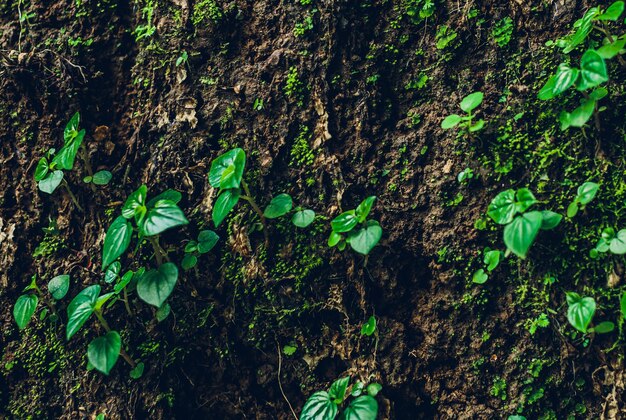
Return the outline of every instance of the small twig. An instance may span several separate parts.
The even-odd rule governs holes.
[[[295,419],[298,420],[298,417],[293,408],[283,389],[280,376],[281,372],[282,364],[282,358],[280,348],[280,346],[278,342],[276,342],[277,346],[278,358],[278,375],[277,373],[278,382],[281,393],[283,397],[287,403]]]
[[[67,182],[66,182],[64,178],[62,182],[71,199],[77,208],[82,212],[84,212],[83,208],[80,205],[76,197],[71,190]]]

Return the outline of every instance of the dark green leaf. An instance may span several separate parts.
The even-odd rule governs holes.
[[[525,258],[530,247],[534,241],[541,227],[543,218],[541,212],[537,211],[532,211],[517,217],[508,225],[504,229],[504,242],[509,250],[521,258]]]
[[[245,152],[239,148],[235,148],[225,153],[212,161],[209,176],[210,185],[215,188],[228,189],[238,189],[240,185],[245,167],[246,159]]]
[[[602,334],[609,333],[613,331],[615,327],[614,323],[610,321],[605,321],[600,323],[593,328],[594,333]]]
[[[66,141],[64,145],[55,156],[52,161],[52,162],[56,164],[58,168],[68,170],[72,170],[74,165],[75,159],[79,149],[82,144],[85,134],[85,130],[81,130],[72,140]]]
[[[329,390],[329,397],[337,404],[341,404],[345,396],[346,390],[350,380],[349,376],[337,380],[332,384]]]
[[[46,157],[42,157],[39,161],[36,168],[35,173],[35,179],[36,181],[40,181],[45,178],[49,170],[49,168],[48,161]]]
[[[300,416],[300,420],[332,420],[336,417],[338,409],[337,404],[334,403],[330,397],[328,392],[324,391],[318,391],[311,396],[306,402],[303,408]]]
[[[292,199],[288,194],[282,193],[273,198],[269,204],[264,211],[264,216],[269,219],[274,219],[282,216],[289,212],[292,208],[293,204]]]
[[[579,128],[584,126],[589,120],[592,116],[595,109],[596,101],[592,100],[586,100],[577,108],[571,113],[566,112],[564,111],[560,114],[559,118],[561,125],[561,130],[565,130],[571,127],[575,127]]]
[[[176,284],[178,276],[178,270],[175,264],[168,262],[163,264],[156,270],[151,270],[147,272],[138,280],[137,287],[137,293],[139,297],[147,303],[157,307],[161,307],[165,301],[171,294]]]
[[[105,185],[109,183],[112,178],[112,173],[106,170],[102,170],[97,172],[93,175],[92,181],[94,185]]]
[[[171,311],[171,306],[166,302],[156,311],[155,316],[158,322],[161,322],[166,319],[169,315]]]
[[[343,413],[343,420],[376,420],[378,409],[378,403],[371,395],[364,395],[354,399]]]
[[[99,285],[93,285],[86,288],[77,295],[74,298],[67,307],[68,321],[66,328],[66,336],[68,340],[80,329],[93,313],[101,289]]]
[[[240,189],[227,189],[222,191],[215,202],[212,212],[212,216],[215,226],[218,227],[237,203],[240,197]]]
[[[19,297],[16,302],[13,311],[13,315],[16,322],[20,330],[24,329],[34,314],[36,310],[38,303],[38,299],[37,295],[33,294],[27,294]]]
[[[121,338],[118,332],[114,331],[110,331],[105,336],[94,339],[89,345],[87,353],[89,362],[99,371],[107,375],[115,364],[119,356],[121,348]]]
[[[197,251],[201,254],[209,252],[217,243],[220,237],[216,233],[210,230],[204,230],[199,233],[198,238]]]
[[[67,293],[69,289],[70,281],[70,275],[59,275],[50,280],[48,284],[48,290],[55,300],[59,300],[63,298]]]
[[[168,189],[160,194],[149,200],[146,206],[149,208],[153,207],[158,201],[166,199],[171,201],[177,204],[181,201],[182,197],[182,193],[172,189]]]
[[[562,93],[571,87],[575,83],[579,76],[580,72],[578,69],[569,67],[568,65],[563,63],[559,67],[556,73],[555,86],[554,84],[553,92],[554,96],[558,95]]]
[[[557,213],[547,210],[541,211],[542,219],[541,230],[549,230],[553,229],[560,224],[561,220],[562,220],[563,216]]]
[[[196,266],[197,264],[197,257],[194,255],[189,255],[189,254],[184,256],[182,261],[181,263],[181,267],[186,271]]]
[[[131,370],[129,374],[132,379],[140,379],[144,372],[145,366],[143,362],[140,362]]]
[[[165,199],[157,201],[152,208],[148,209],[147,213],[140,228],[140,232],[147,237],[157,235],[168,229],[179,226],[186,225],[189,223],[184,214],[177,204],[172,201]]]
[[[341,214],[335,218],[331,221],[331,225],[333,232],[339,233],[343,233],[351,231],[358,223],[358,219],[355,215],[355,210],[351,210]]]
[[[122,216],[118,216],[113,222],[109,228],[105,237],[103,248],[102,267],[105,268],[123,254],[130,244],[132,233],[132,225]]]
[[[355,215],[360,223],[364,222],[369,214],[374,203],[376,199],[376,195],[368,197],[359,204],[355,210]]]

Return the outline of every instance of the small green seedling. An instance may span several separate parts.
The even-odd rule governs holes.
[[[137,283],[137,295],[146,302],[160,308],[173,290],[178,278],[178,270],[175,264],[162,261],[168,259],[167,253],[161,246],[159,242],[159,235],[168,229],[185,225],[189,223],[184,214],[177,204],[182,197],[178,191],[168,190],[147,201],[147,185],[143,185],[128,197],[122,208],[121,215],[116,218],[109,227],[104,241],[102,261],[102,267],[104,271],[127,250],[135,233],[137,234],[138,244],[142,243],[144,239],[148,240],[152,245],[158,268],[149,270],[139,277]]]
[[[454,114],[450,115],[443,120],[440,127],[445,130],[451,129],[457,126],[461,128],[460,134],[466,133],[469,137],[473,133],[479,131],[484,128],[485,122],[483,119],[473,122],[474,116],[473,111],[482,103],[484,96],[482,92],[475,92],[463,98],[460,104],[460,107],[467,115],[460,115]]]
[[[197,241],[192,240],[188,242],[184,249],[185,255],[181,263],[182,268],[185,270],[189,270],[197,265],[198,257],[199,255],[207,253],[212,250],[219,240],[219,236],[214,232],[210,230],[202,230],[198,236]]]
[[[600,239],[593,250],[590,251],[590,257],[596,259],[602,253],[610,252],[615,255],[622,255],[626,254],[626,229],[621,229],[616,234],[615,229],[610,227],[603,229]]]
[[[319,391],[314,393],[306,402],[303,408],[300,416],[300,420],[332,420],[336,418],[340,411],[340,407],[350,399],[350,403],[341,411],[340,418],[343,419],[375,420],[378,413],[378,404],[375,397],[383,387],[377,383],[371,383],[366,388],[360,380],[350,386],[350,377],[345,377],[334,382],[328,391]]]
[[[362,326],[361,331],[361,335],[367,336],[371,336],[373,334],[377,331],[377,324],[376,319],[374,316],[370,316],[367,322],[365,322]]]
[[[472,282],[478,284],[484,284],[488,279],[488,273],[492,272],[499,264],[502,256],[502,252],[498,250],[492,250],[488,247],[483,250],[483,262],[486,267],[478,270],[473,274],[472,278]]]
[[[283,193],[274,197],[264,211],[260,209],[250,192],[249,187],[243,179],[246,160],[245,152],[239,148],[235,148],[221,155],[212,161],[210,171],[208,176],[210,185],[219,189],[218,196],[214,204],[212,215],[215,226],[219,226],[240,199],[247,201],[259,217],[263,226],[266,242],[269,243],[266,220],[281,217],[292,211],[293,205],[293,199],[287,194]],[[292,223],[296,226],[302,228],[306,227],[313,222],[315,215],[314,211],[297,207],[292,217]]]
[[[52,297],[52,301],[48,300],[36,282],[36,276],[32,276],[31,283],[24,290],[24,292],[31,292],[20,296],[17,300],[14,306],[13,313],[14,318],[20,330],[25,328],[36,311],[38,304],[40,300],[46,304],[47,308],[43,310],[40,319],[42,319],[46,316],[48,309],[52,311],[51,318],[57,319],[54,303],[64,298],[69,289],[70,281],[70,276],[63,274],[55,277],[48,282],[48,291]]]
[[[568,322],[577,330],[584,334],[591,333],[595,333],[602,334],[612,332],[614,329],[614,323],[610,321],[601,322],[592,328],[588,328],[596,311],[596,301],[591,297],[583,297],[577,293],[573,292],[567,292],[566,297],[568,308],[567,314]]]
[[[112,173],[106,170],[102,170],[95,173],[91,176],[89,175],[83,178],[83,182],[89,184],[100,185],[98,186],[106,185],[112,180]]]
[[[489,206],[487,214],[497,224],[505,225],[503,238],[507,248],[506,256],[511,252],[523,259],[527,254],[537,235],[540,230],[552,230],[562,221],[562,215],[548,210],[538,211],[527,211],[530,207],[538,202],[530,190],[526,188],[522,188],[515,191],[511,189],[501,192],[494,198]]]
[[[472,180],[475,176],[474,171],[470,168],[466,168],[457,175],[457,179],[460,184],[465,185],[463,184],[468,184],[470,180]]]
[[[328,240],[328,245],[331,247],[337,246],[342,252],[348,243],[353,250],[361,254],[366,255],[375,247],[382,237],[382,229],[376,220],[366,220],[377,197],[371,196],[362,201],[356,209],[347,211],[341,214],[331,221],[332,231]]]
[[[579,186],[577,190],[577,194],[573,202],[568,206],[567,211],[567,218],[573,218],[577,214],[579,210],[584,210],[585,206],[592,201],[595,197],[599,188],[598,184],[591,182],[586,182]]]

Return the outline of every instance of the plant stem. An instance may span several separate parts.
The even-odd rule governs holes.
[[[100,310],[95,310],[94,312],[98,320],[102,326],[107,332],[107,333],[112,331],[106,320],[104,319],[102,314]],[[120,350],[120,355],[132,368],[136,368],[136,364],[128,354],[122,346]]]
[[[83,209],[78,202],[78,201],[76,197],[71,190],[67,182],[63,179],[62,183],[69,195],[75,206],[82,212],[84,211]]]
[[[57,312],[54,304],[48,299],[45,296],[39,287],[35,284],[35,289],[39,297],[52,312],[53,314],[57,315]]]
[[[133,315],[132,311],[129,305],[127,290],[125,286],[123,290],[124,296],[124,300],[125,307],[127,311],[130,316],[134,316]]]
[[[615,41],[614,38],[609,32],[605,25],[600,26],[602,27],[595,26],[595,28],[599,30],[606,35],[608,40],[612,45]],[[622,67],[626,67],[626,62],[618,53],[617,56],[619,62]]]
[[[86,147],[85,147],[84,143],[83,143],[80,148],[81,157],[84,163],[86,171],[91,178],[93,178],[93,172],[89,159]],[[96,188],[92,181],[89,184],[91,188],[94,193],[96,192]]]
[[[246,195],[239,198],[243,199],[249,203],[255,212],[259,215],[263,227],[266,249],[269,245],[269,238],[266,220],[263,212],[257,204],[253,198],[251,194],[248,186],[246,182],[242,178],[241,184]]]
[[[152,237],[148,237],[148,239],[152,245],[152,246],[154,250],[156,259],[158,266],[161,266],[163,262],[163,259],[169,261],[169,259],[166,251],[160,246],[158,236],[150,236]]]

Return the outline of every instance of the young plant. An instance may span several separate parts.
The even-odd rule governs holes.
[[[610,227],[603,229],[600,239],[593,250],[590,251],[590,257],[596,259],[602,253],[610,252],[615,255],[622,255],[626,254],[626,229],[622,229],[616,233],[614,229]]]
[[[293,200],[287,193],[280,194],[273,198],[263,212],[254,199],[243,177],[246,159],[245,151],[237,147],[225,153],[213,160],[208,177],[210,185],[219,189],[218,196],[214,204],[212,215],[215,226],[219,226],[240,199],[247,201],[259,217],[263,226],[266,242],[269,243],[266,220],[280,217],[290,212],[293,207]],[[311,210],[297,207],[291,221],[295,226],[303,228],[308,226],[315,219],[315,213]]]
[[[202,230],[198,236],[197,241],[192,240],[188,242],[184,249],[185,255],[181,263],[181,265],[184,270],[188,270],[196,266],[199,255],[207,253],[217,244],[219,237],[216,233],[210,230]]]
[[[460,115],[454,114],[450,115],[443,120],[440,127],[445,130],[451,129],[457,126],[461,128],[460,134],[467,134],[469,138],[473,133],[479,131],[484,128],[485,122],[482,118],[474,123],[473,120],[475,116],[472,111],[478,107],[482,103],[484,96],[482,92],[476,92],[464,97],[460,104],[460,107],[467,115]]]
[[[377,330],[377,324],[376,319],[374,316],[370,316],[367,322],[365,322],[362,326],[361,331],[361,335],[368,336],[368,337],[375,333]]]
[[[591,333],[608,333],[614,330],[614,326],[613,322],[605,321],[598,324],[591,328],[589,326],[594,316],[596,309],[596,301],[591,297],[583,297],[574,292],[567,292],[566,297],[568,308],[567,314],[568,322],[577,330],[584,334]]]
[[[340,418],[343,419],[375,420],[378,413],[378,404],[375,398],[382,388],[381,384],[375,383],[369,384],[366,388],[362,381],[358,381],[349,387],[350,377],[345,377],[334,382],[328,391],[319,391],[314,393],[306,402],[303,408],[300,416],[300,420],[332,420],[336,418],[340,411],[340,407],[350,399],[350,403],[342,410]]]
[[[102,267],[105,271],[108,266],[122,256],[131,243],[132,238],[136,233],[139,246],[145,238],[152,245],[158,268],[146,272],[137,280],[137,295],[147,303],[160,308],[173,290],[178,278],[178,270],[175,264],[170,262],[167,253],[161,246],[159,242],[159,235],[168,229],[185,225],[189,223],[184,214],[177,204],[182,197],[178,191],[168,190],[147,201],[147,185],[143,185],[128,197],[122,208],[121,215],[116,218],[109,227],[104,241],[102,261]]]
[[[366,220],[377,197],[371,195],[358,205],[356,209],[344,212],[331,221],[331,225],[332,231],[328,240],[328,245],[331,247],[337,246],[342,252],[348,243],[353,250],[361,254],[366,255],[377,245],[382,236],[382,229],[376,220]]]
[[[558,226],[562,219],[561,215],[548,210],[538,211],[526,211],[532,206],[538,202],[530,190],[526,188],[521,188],[516,191],[509,189],[498,194],[490,203],[487,214],[496,223],[505,226],[503,236],[507,249],[505,257],[511,252],[521,258],[525,258],[531,246],[540,230],[550,230]]]
[[[472,278],[472,282],[478,284],[484,284],[488,279],[488,273],[492,272],[499,264],[502,256],[502,252],[498,250],[492,250],[488,247],[484,249],[483,255],[484,253],[483,262],[486,267],[478,270],[473,274]]]
[[[568,206],[567,211],[567,218],[573,218],[577,214],[579,210],[584,210],[585,206],[592,201],[595,197],[599,188],[598,184],[591,182],[586,182],[579,186],[577,190],[577,194],[573,202]]]
[[[33,276],[30,284],[24,290],[24,292],[31,292],[20,296],[17,300],[14,306],[13,313],[14,318],[20,330],[25,328],[36,311],[40,299],[45,303],[48,308],[43,310],[40,319],[44,319],[49,308],[56,318],[56,312],[54,302],[63,299],[69,290],[70,279],[70,275],[59,275],[50,280],[48,284],[48,291],[52,297],[52,300],[48,300],[42,291],[38,286],[36,282],[36,276]]]

